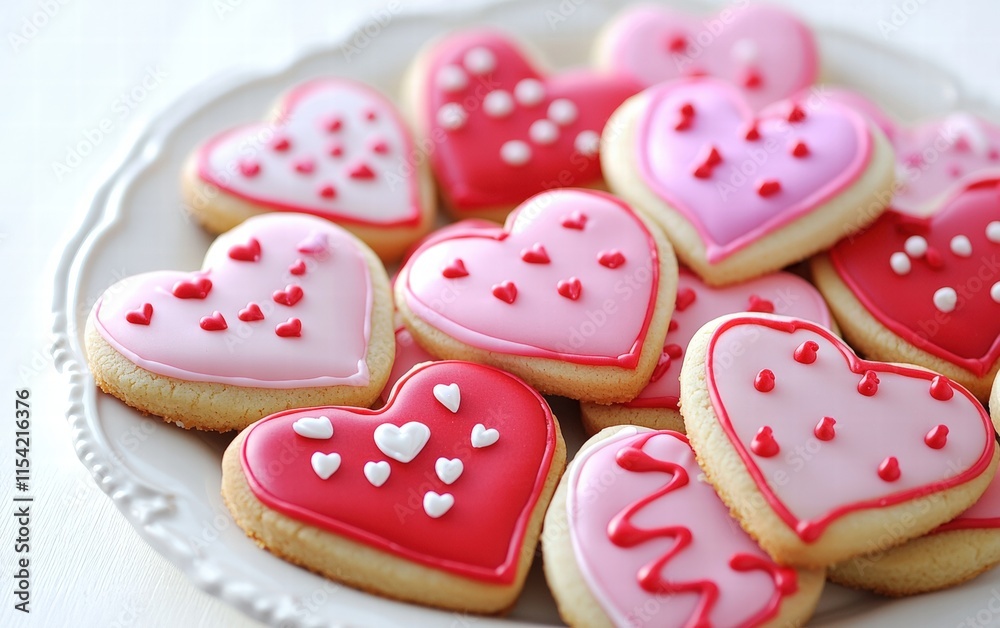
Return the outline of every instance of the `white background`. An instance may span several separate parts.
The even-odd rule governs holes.
[[[63,242],[75,226],[95,189],[121,157],[138,128],[194,86],[236,69],[276,66],[306,47],[331,42],[360,20],[369,20],[390,1],[288,2],[266,4],[261,0],[186,0],[102,3],[79,0],[3,0],[0,7],[0,269],[6,283],[0,303],[0,326],[4,340],[0,354],[0,404],[7,408],[0,419],[0,626],[192,626],[255,625],[239,614],[190,586],[181,574],[144,544],[95,484],[75,455],[64,415],[68,388],[48,356],[53,265]],[[994,0],[797,0],[774,0],[776,4],[789,5],[814,24],[845,29],[925,58],[958,77],[968,96],[1000,104],[1000,4]],[[33,427],[32,613],[28,617],[13,611],[14,526],[11,514],[14,389],[31,388]],[[80,143],[97,145],[60,173],[56,167]],[[435,6],[460,11],[461,0],[404,2],[405,9]],[[541,0],[538,11],[557,8],[560,0]],[[380,41],[365,51],[391,49],[392,42]]]

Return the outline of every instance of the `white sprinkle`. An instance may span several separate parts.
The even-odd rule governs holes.
[[[904,249],[909,256],[916,258],[923,256],[926,252],[928,248],[928,243],[922,236],[911,236],[904,242]]]
[[[438,71],[437,78],[437,86],[446,92],[450,93],[454,93],[463,89],[467,86],[468,82],[467,76],[461,67],[449,64],[444,66]]]
[[[519,166],[527,163],[531,156],[531,149],[525,142],[518,140],[512,140],[504,143],[501,147],[500,155],[503,162],[512,166]]]
[[[483,102],[483,108],[485,113],[491,117],[498,118],[506,117],[514,110],[514,103],[510,93],[505,90],[494,90],[487,94]]]
[[[439,457],[435,463],[435,470],[436,474],[441,481],[448,485],[453,484],[462,474],[464,470],[464,463],[459,459],[450,459],[443,457]]]
[[[500,436],[499,432],[494,428],[487,429],[483,424],[479,423],[473,427],[471,435],[471,443],[474,448],[483,448],[488,447],[494,444],[499,440]]]
[[[333,453],[325,454],[321,452],[314,452],[311,458],[311,465],[317,476],[324,480],[329,479],[340,467],[342,462],[341,457],[338,453]]]
[[[543,84],[539,80],[530,78],[520,80],[516,85],[514,91],[514,96],[518,103],[524,106],[533,106],[538,104],[545,98],[545,89]]]
[[[997,282],[991,287],[990,294],[991,297],[995,302],[1000,303],[1000,282]]]
[[[600,136],[595,131],[589,130],[585,130],[578,134],[574,142],[575,149],[585,156],[592,156],[597,154],[600,146]]]
[[[953,237],[950,243],[950,249],[956,256],[963,257],[970,257],[972,253],[972,246],[970,240],[965,235],[958,235]]]
[[[475,47],[468,51],[465,56],[463,62],[466,69],[471,73],[477,75],[482,75],[490,72],[494,70],[496,66],[496,59],[493,53],[488,49],[484,47]]]
[[[731,48],[731,55],[734,61],[748,65],[757,61],[759,54],[759,50],[757,45],[752,39],[742,39],[735,41]]]
[[[933,296],[933,301],[936,308],[943,313],[949,313],[955,309],[957,302],[957,292],[952,288],[946,287],[937,290]]]
[[[448,493],[440,494],[433,491],[428,491],[425,495],[423,501],[423,507],[427,515],[435,519],[441,517],[451,509],[454,504],[454,496]]]
[[[437,115],[437,120],[441,127],[450,130],[456,130],[464,126],[467,116],[465,111],[459,103],[448,103],[441,106]]]
[[[461,392],[459,386],[455,382],[450,384],[437,384],[432,388],[433,395],[444,407],[454,414],[458,412],[461,402]]]
[[[389,463],[385,461],[369,461],[364,465],[363,470],[366,479],[375,487],[381,487],[389,478],[391,471]]]
[[[564,98],[560,98],[552,101],[549,106],[547,112],[547,117],[554,122],[561,126],[565,126],[575,121],[578,113],[577,108],[573,102]]]
[[[1000,243],[1000,221],[992,221],[987,225],[986,230],[986,236],[989,241],[996,243]]]
[[[890,266],[895,273],[902,276],[910,272],[911,268],[910,258],[904,252],[895,252],[890,257]]]
[[[546,119],[538,120],[532,123],[529,129],[529,136],[531,140],[537,144],[541,144],[546,145],[554,143],[558,139],[559,133],[558,127],[552,122]]]

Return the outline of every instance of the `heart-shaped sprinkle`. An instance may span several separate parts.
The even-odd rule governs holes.
[[[411,421],[401,426],[385,423],[378,426],[374,432],[374,440],[377,446],[386,456],[403,463],[409,463],[421,452],[431,435],[430,429],[423,423]]]
[[[694,303],[697,297],[696,293],[693,289],[685,287],[678,290],[675,301],[675,309],[680,312],[684,311]]]
[[[447,278],[453,279],[468,276],[468,272],[462,260],[457,258],[456,258],[442,270],[442,275]]]
[[[568,229],[583,230],[587,222],[587,216],[579,211],[575,211],[564,218],[561,222],[562,226]],[[998,241],[1000,241],[1000,221],[997,224]]]
[[[317,476],[324,480],[328,479],[341,467],[341,456],[337,453],[331,453],[325,454],[321,452],[314,452],[311,458],[311,465]]]
[[[317,231],[313,231],[296,246],[298,252],[315,255],[319,255],[327,253],[329,249],[329,243],[327,235]]]
[[[775,308],[774,303],[755,294],[751,294],[748,299],[746,311],[750,312],[767,313],[775,313]]]
[[[219,311],[214,311],[211,315],[200,318],[200,326],[203,330],[210,331],[222,331],[228,328],[227,322],[223,316]]]
[[[579,278],[576,277],[572,277],[567,280],[560,280],[557,284],[557,290],[560,295],[574,301],[579,299],[582,293],[582,284]]]
[[[228,251],[228,255],[231,259],[239,261],[255,262],[260,259],[261,249],[259,241],[255,238],[251,238],[246,244],[233,245]]]
[[[603,251],[598,254],[598,261],[601,265],[611,269],[617,268],[623,265],[626,260],[624,254],[616,248],[608,251]]]
[[[831,417],[827,416],[821,419],[814,429],[814,434],[820,441],[830,441],[834,439],[836,435],[836,420]]]
[[[550,259],[544,247],[539,243],[535,243],[529,248],[522,249],[521,254],[522,260],[528,263],[539,264],[546,264],[550,263]]]
[[[300,259],[296,259],[288,268],[289,272],[293,275],[300,276],[305,274],[307,270],[304,260]]]
[[[436,460],[435,465],[435,472],[438,478],[447,485],[453,484],[462,474],[464,470],[464,463],[459,459],[450,459],[442,457]]]
[[[438,384],[434,386],[433,391],[434,398],[452,413],[457,413],[460,407],[461,401],[461,392],[457,383],[451,383],[449,384]]]
[[[493,285],[491,289],[492,293],[496,298],[509,304],[513,304],[517,296],[517,289],[515,284],[510,281],[504,281],[500,283]]]
[[[499,431],[493,428],[487,429],[483,424],[479,423],[472,428],[471,441],[474,448],[483,448],[488,447],[494,444],[498,441],[500,436]]]
[[[172,289],[172,293],[175,297],[183,299],[206,299],[212,288],[212,283],[207,277],[201,277],[195,280],[185,280],[175,283]]]
[[[293,306],[301,300],[304,295],[303,289],[299,286],[295,284],[289,284],[282,290],[276,290],[272,295],[273,300],[277,303],[288,306]]]
[[[153,306],[149,303],[144,303],[141,307],[131,310],[126,313],[126,320],[130,323],[138,325],[149,325],[153,314]]]
[[[429,491],[424,495],[423,502],[423,507],[426,514],[435,519],[439,518],[448,512],[454,505],[455,501],[453,495],[448,493],[443,494],[439,494],[433,491]]]
[[[330,419],[326,416],[320,416],[318,417],[303,417],[296,420],[292,426],[295,433],[307,438],[316,439],[328,439],[332,437],[334,433],[334,428]]]
[[[256,303],[250,302],[247,306],[238,312],[238,317],[240,321],[249,322],[263,320],[265,317],[260,307]]]
[[[293,317],[275,326],[275,334],[280,337],[286,338],[301,337],[302,324],[300,319]]]
[[[367,163],[363,162],[359,162],[347,168],[349,177],[353,179],[370,180],[375,178],[375,173]]]
[[[370,461],[365,463],[364,468],[364,474],[367,480],[376,488],[381,487],[389,478],[391,471],[389,463],[385,461]]]

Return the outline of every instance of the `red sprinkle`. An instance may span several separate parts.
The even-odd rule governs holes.
[[[858,392],[863,395],[868,397],[873,396],[876,394],[880,380],[874,371],[867,370],[857,387]]]
[[[302,174],[309,174],[313,172],[315,166],[313,161],[310,159],[303,159],[296,162],[293,168],[298,172]]]
[[[681,118],[675,126],[675,130],[682,131],[690,128],[693,119],[696,113],[694,107],[691,103],[686,103],[680,107]]]
[[[343,153],[343,147],[339,144],[332,144],[328,150],[328,154],[333,157],[340,157]]]
[[[468,276],[469,274],[462,260],[458,258],[456,258],[447,266],[442,271],[442,275],[446,278],[453,279]]]
[[[204,277],[195,280],[186,280],[178,282],[172,287],[172,294],[178,298],[188,299],[192,298],[199,299],[205,299],[213,287],[210,280]]]
[[[582,285],[580,279],[576,277],[572,277],[567,280],[560,280],[557,285],[557,290],[560,295],[574,301],[580,297],[582,290]]]
[[[941,449],[946,445],[949,432],[949,428],[943,424],[939,424],[928,432],[925,436],[924,441],[927,446],[936,450]]]
[[[651,383],[659,381],[666,373],[669,369],[672,359],[668,353],[664,350],[659,357],[657,364],[650,379]]]
[[[771,179],[759,182],[757,188],[757,193],[762,197],[769,197],[776,194],[781,191],[781,185],[779,181]]]
[[[276,151],[280,152],[284,152],[288,150],[291,146],[290,142],[287,138],[283,137],[278,137],[272,144],[272,148]]]
[[[722,161],[721,155],[714,146],[709,146],[706,157],[704,159],[696,168],[693,172],[693,175],[698,178],[710,178],[712,174],[714,167]]]
[[[289,266],[289,272],[294,275],[300,276],[305,274],[307,269],[305,262],[301,259],[297,259],[293,264]]]
[[[326,124],[326,130],[330,132],[334,132],[338,131],[342,128],[343,124],[342,120],[338,117],[332,117]]]
[[[762,298],[757,295],[749,295],[747,312],[768,313],[774,313],[775,307],[772,301]]]
[[[626,260],[623,254],[618,249],[613,249],[608,251],[604,251],[598,254],[598,262],[605,267],[612,269],[618,268],[624,264]]]
[[[808,146],[803,141],[799,140],[792,146],[791,154],[795,157],[799,158],[803,158],[809,155],[810,153]]]
[[[149,325],[153,312],[153,306],[149,303],[144,303],[141,307],[127,312],[125,317],[127,322],[139,325]]]
[[[275,333],[280,337],[300,337],[302,326],[301,321],[297,318],[290,318],[286,321],[275,326]]]
[[[241,174],[248,178],[256,176],[260,171],[260,165],[256,162],[248,161],[244,161],[239,164],[239,170]]]
[[[763,369],[756,375],[754,382],[754,386],[757,391],[764,393],[772,391],[775,386],[775,377],[773,372],[768,369]]]
[[[389,151],[389,147],[386,141],[380,139],[373,142],[371,147],[373,152],[380,154],[387,154]]]
[[[250,322],[261,320],[263,320],[265,317],[260,307],[255,303],[251,302],[247,304],[246,308],[240,310],[238,314],[239,321]]]
[[[949,400],[953,397],[954,392],[950,382],[946,376],[938,375],[931,380],[929,391],[931,396],[935,399],[941,401],[945,401]]]
[[[684,311],[696,301],[697,297],[696,292],[690,288],[682,288],[677,291],[675,303],[675,309],[680,312]]]
[[[212,315],[201,318],[200,323],[201,328],[207,331],[221,331],[227,329],[228,326],[222,314],[215,310]]]
[[[583,230],[587,220],[587,216],[579,211],[573,211],[568,217],[564,217],[561,223],[564,228],[579,230]]]
[[[371,179],[375,178],[375,173],[365,162],[359,162],[349,168],[348,173],[349,176],[354,179]]]
[[[821,419],[814,428],[814,434],[819,440],[826,441],[834,440],[835,434],[835,427],[836,421],[832,417],[826,416]]]
[[[496,298],[509,304],[513,304],[517,295],[517,290],[515,284],[510,281],[505,281],[492,287],[492,293]]]
[[[530,248],[522,249],[521,254],[521,259],[527,263],[540,264],[546,264],[550,263],[550,259],[544,247],[539,243],[535,243]]]
[[[759,140],[760,134],[755,121],[749,126],[745,132],[744,136],[745,140],[750,141],[754,141]]]
[[[944,265],[943,255],[934,247],[928,247],[924,257],[928,264],[933,269],[941,269]]]
[[[249,262],[255,262],[260,259],[261,251],[261,247],[259,241],[255,238],[250,238],[246,244],[235,245],[230,248],[227,255],[233,260]]]
[[[676,53],[684,52],[688,46],[687,36],[683,35],[674,35],[668,39],[668,47],[669,51]]]
[[[774,437],[772,428],[768,426],[763,426],[758,431],[751,443],[750,447],[753,452],[759,456],[767,458],[775,456],[779,453],[780,448]]]
[[[302,288],[295,284],[288,284],[284,290],[277,290],[272,295],[273,300],[281,305],[292,306],[302,299],[304,292]]]
[[[680,345],[672,343],[665,346],[664,351],[673,359],[680,359],[683,354],[683,349]]]
[[[756,69],[750,67],[744,74],[741,81],[744,87],[751,89],[759,88],[762,84],[762,77]]]
[[[322,198],[331,199],[335,198],[337,194],[336,188],[332,185],[326,184],[319,189],[318,193]]]
[[[887,482],[893,482],[899,479],[901,474],[897,458],[890,455],[881,462],[878,468],[878,474],[881,479]]]
[[[815,362],[817,358],[817,353],[820,345],[813,341],[805,341],[800,346],[795,349],[793,356],[796,361],[803,364],[811,364]]]
[[[794,105],[789,112],[786,119],[790,122],[798,122],[804,120],[806,117],[805,111],[798,106],[799,105]]]
[[[676,331],[678,328],[678,324],[676,320],[672,319],[669,321],[668,328],[668,333]]]

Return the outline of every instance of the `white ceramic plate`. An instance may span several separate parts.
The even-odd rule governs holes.
[[[418,625],[510,625],[514,622],[557,624],[559,619],[537,560],[519,602],[507,619],[464,616],[389,601],[336,585],[258,549],[233,523],[219,496],[221,454],[231,437],[184,431],[144,417],[94,387],[81,351],[81,330],[94,299],[121,277],[156,269],[197,269],[211,238],[187,219],[179,194],[178,175],[182,161],[196,143],[219,129],[259,119],[280,92],[301,81],[321,75],[340,75],[370,82],[395,95],[405,68],[422,42],[445,31],[472,24],[488,24],[509,30],[534,43],[557,66],[585,63],[593,35],[627,0],[549,3],[520,0],[463,13],[398,15],[360,54],[348,59],[339,43],[306,53],[289,66],[262,74],[232,76],[195,90],[149,126],[118,169],[100,189],[58,268],[55,302],[56,364],[71,380],[69,416],[79,457],[138,533],[201,588],[259,620],[280,626],[347,625],[411,626]],[[826,80],[860,87],[898,113],[911,117],[940,113],[965,104],[956,85],[947,76],[918,60],[903,58],[878,45],[836,32],[819,32]],[[1000,603],[1000,572],[994,572],[954,590],[903,600],[886,600],[829,585],[812,625],[956,625]],[[575,422],[576,404],[554,399],[572,453],[584,439]]]

